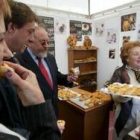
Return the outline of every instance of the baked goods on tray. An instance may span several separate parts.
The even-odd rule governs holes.
[[[114,94],[116,94],[128,97],[133,96],[131,97],[136,96],[140,96],[140,86],[135,86],[127,84],[114,83],[114,84],[109,85],[107,88],[108,92]]]
[[[58,92],[58,97],[62,99],[63,100],[68,100],[72,98],[76,98],[78,95],[75,93],[67,89],[60,89]]]
[[[111,101],[111,99],[110,95],[108,95],[100,91],[97,91],[93,93],[92,92],[92,96],[89,101],[85,103],[86,106],[91,107],[99,105],[105,103],[103,102]]]

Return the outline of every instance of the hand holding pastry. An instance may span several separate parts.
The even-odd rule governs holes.
[[[14,69],[14,71],[13,71],[10,69],[6,71],[6,77],[16,85],[18,90],[18,95],[21,101],[24,106],[34,105],[42,103],[46,102],[45,101],[44,97],[40,89],[37,81],[36,78],[35,74],[29,70],[28,70],[25,68],[17,64],[9,63],[11,62],[6,62],[8,65]]]
[[[70,74],[69,72],[67,80],[71,82],[76,81],[78,78],[78,76],[80,72],[79,71],[79,67],[75,67],[77,68],[71,68],[70,70]]]
[[[61,133],[62,134],[65,128],[65,121],[63,120],[58,120],[57,123],[59,129]]]

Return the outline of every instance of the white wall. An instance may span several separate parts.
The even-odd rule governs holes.
[[[59,70],[60,71],[65,74],[68,73],[68,55],[67,50],[69,47],[67,43],[67,37],[70,35],[69,30],[70,32],[69,27],[69,22],[70,20],[74,20],[84,22],[88,22],[92,23],[92,20],[87,19],[86,16],[82,15],[75,14],[69,13],[65,13],[53,10],[49,10],[49,11],[39,8],[31,6],[31,7],[36,14],[41,16],[52,17],[54,18],[54,22],[57,18],[61,19],[59,18],[66,20],[66,34],[64,35],[60,35],[55,33],[55,56]],[[77,45],[82,45],[82,43],[84,42],[81,41],[77,42]],[[93,37],[91,36],[90,38],[92,39]]]
[[[67,43],[67,38],[69,35],[69,20],[74,20],[78,21],[89,22],[93,23],[93,34],[90,38],[93,40],[93,44],[99,48],[98,51],[98,74],[97,79],[98,85],[98,89],[102,88],[105,82],[106,81],[110,79],[116,67],[122,65],[120,58],[120,48],[122,45],[122,36],[131,36],[131,40],[136,40],[137,38],[137,27],[135,31],[123,32],[121,32],[121,16],[133,13],[137,13],[136,28],[140,23],[140,7],[137,7],[126,10],[125,11],[116,13],[109,16],[104,16],[101,18],[100,19],[98,18],[90,20],[85,17],[81,15],[65,13],[61,12],[51,11],[44,10],[39,8],[31,7],[38,15],[49,17],[53,17],[55,21],[56,18],[61,18],[66,20],[67,30],[65,35],[61,35],[55,34],[55,51],[56,59],[58,66],[59,70],[63,73],[67,73],[68,71],[68,61],[67,48],[69,47]],[[116,29],[117,33],[117,44],[115,45],[111,45],[106,43],[106,37],[96,37],[95,34],[94,28],[97,23],[104,23],[105,25],[105,35],[106,33],[106,29]],[[116,49],[116,54],[115,59],[109,59],[108,55],[109,49]],[[78,45],[81,45],[82,43],[83,42],[78,42]]]
[[[102,18],[98,19],[93,19],[94,26],[95,25],[98,23],[104,23],[105,25],[105,34],[107,29],[115,29],[117,30],[117,34],[118,42],[116,45],[111,45],[106,43],[106,39],[104,35],[104,37],[98,37],[94,36],[94,41],[96,45],[97,46],[99,47],[98,58],[98,74],[97,78],[98,82],[98,89],[102,88],[105,82],[106,81],[110,79],[114,71],[117,66],[121,66],[122,64],[120,58],[120,48],[122,45],[122,37],[125,36],[131,36],[131,41],[137,40],[138,23],[139,25],[140,23],[140,11],[139,9],[140,7],[136,7],[138,8],[133,8],[126,10],[125,11],[114,14],[111,16],[103,16]],[[130,14],[132,13],[136,13],[137,20],[136,21],[136,30],[133,31],[121,32],[121,16],[124,15]],[[116,55],[115,59],[109,59],[108,54],[109,49],[116,49]]]

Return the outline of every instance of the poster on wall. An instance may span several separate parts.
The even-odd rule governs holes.
[[[123,47],[124,43],[129,42],[131,38],[129,37],[131,36],[123,36],[122,41],[122,45]]]
[[[48,48],[49,53],[53,55],[54,57],[55,55],[55,47],[49,47],[49,50]]]
[[[95,26],[95,33],[96,37],[100,37],[104,36],[104,31],[105,33],[104,28],[104,23],[97,23]]]
[[[55,20],[55,33],[61,35],[65,35],[66,33],[66,20],[65,19],[57,18]]]
[[[40,25],[41,23],[45,28],[48,33],[49,39],[49,47],[53,47],[52,48],[54,51],[55,53],[55,47],[54,34],[54,18],[50,17],[39,16]]]
[[[110,49],[109,52],[109,59],[115,59],[115,55],[116,49]]]
[[[106,32],[106,43],[109,44],[116,44],[117,42],[117,31],[114,29],[107,29]]]
[[[121,17],[121,30],[122,32],[135,30],[136,26],[136,13],[132,13],[132,14],[125,15]]]
[[[92,23],[82,22],[82,35],[92,35]]]
[[[70,20],[70,34],[78,36],[77,37],[78,42],[79,41],[82,41],[82,23],[79,21]]]

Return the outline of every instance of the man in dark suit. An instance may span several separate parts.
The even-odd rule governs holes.
[[[7,69],[5,73],[6,81],[2,81],[5,79],[2,76],[0,79],[0,123],[1,123],[11,129],[15,128],[19,130],[25,128],[21,125],[22,121],[26,120],[27,127],[26,129],[30,134],[30,140],[44,140],[42,139],[51,140],[60,140],[60,132],[57,126],[55,113],[54,113],[51,101],[49,100],[45,100],[43,95],[39,87],[35,74],[32,72],[19,65],[8,62],[4,62],[6,63],[15,70],[13,72],[11,69]],[[6,47],[5,38],[5,33],[4,16],[6,15],[10,16],[10,9],[8,4],[9,0],[0,0],[0,66],[2,65],[4,56],[5,56],[5,49],[9,49]],[[5,131],[0,130],[0,140],[18,140],[19,138],[15,136],[8,135]],[[20,9],[24,10],[26,10],[22,8],[27,6],[21,3],[15,3],[15,5],[19,10],[18,5],[19,6],[23,7]],[[21,117],[24,110],[24,115],[26,119],[23,120]],[[23,12],[16,12],[16,18],[18,14]],[[15,87],[11,84],[14,83]],[[10,56],[7,53],[6,56]],[[23,106],[20,105],[21,102]],[[27,17],[27,13],[24,11],[25,12]],[[24,28],[22,28],[23,32]],[[19,40],[21,36],[19,36]],[[16,32],[17,34],[17,29]],[[22,45],[22,40],[21,43]]]
[[[78,78],[77,76],[71,73],[67,75],[65,75],[59,72],[58,69],[55,58],[50,54],[48,52],[49,41],[48,34],[44,28],[42,27],[37,27],[35,30],[34,34],[35,40],[33,41],[29,39],[27,44],[27,48],[25,50],[22,54],[16,56],[21,65],[33,71],[36,75],[41,89],[44,95],[45,99],[51,99],[57,118],[58,116],[58,107],[57,103],[58,99],[57,93],[58,89],[57,90],[57,85],[72,86],[73,82],[74,81]],[[39,61],[38,58],[41,59],[42,62],[44,66],[48,73],[49,77],[50,80],[53,85],[52,88],[49,83],[45,78],[45,77],[40,69],[39,65]]]

